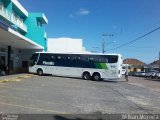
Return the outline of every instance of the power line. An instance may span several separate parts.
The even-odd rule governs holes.
[[[146,46],[142,47],[136,46],[127,46],[130,47],[134,48],[138,48],[142,49],[140,48],[145,49],[145,48],[148,49],[148,48],[151,49],[160,49],[160,48],[156,47],[152,47]]]
[[[141,39],[150,34],[160,29],[160,27],[155,28],[154,30],[152,30],[149,32],[131,41],[116,47],[112,49],[107,50],[109,51],[114,50],[125,46],[139,40],[140,39]]]

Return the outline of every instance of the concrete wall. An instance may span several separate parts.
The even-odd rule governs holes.
[[[65,38],[64,38],[48,38],[47,42],[47,46],[48,52],[55,52],[59,53],[57,52],[64,53],[80,53],[85,51],[83,50],[85,50],[83,46],[82,39]]]

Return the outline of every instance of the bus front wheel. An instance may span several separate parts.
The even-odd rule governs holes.
[[[43,76],[43,70],[42,69],[38,69],[37,72],[37,74],[41,76],[42,74]]]
[[[91,79],[91,76],[89,72],[84,72],[83,74],[83,78],[84,80],[88,80]]]

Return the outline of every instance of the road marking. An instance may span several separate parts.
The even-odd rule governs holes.
[[[41,111],[50,112],[58,114],[68,114],[70,113],[56,111],[47,109],[37,108],[33,107],[29,107],[21,105],[13,104],[2,102],[0,102],[0,104],[5,105],[17,107],[28,109],[38,110]]]
[[[127,83],[129,84],[141,87],[145,88],[146,87],[142,85],[137,83]]]

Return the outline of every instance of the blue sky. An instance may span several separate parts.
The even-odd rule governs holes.
[[[157,59],[158,59],[158,53],[160,50],[160,30],[157,31],[133,43],[121,48],[114,50],[109,50],[130,41],[135,39],[140,36],[154,29],[155,28],[160,26],[160,0],[38,0],[33,2],[33,0],[19,0],[20,3],[25,7],[28,12],[43,12],[47,17],[50,23],[45,27],[48,37],[51,38],[64,37],[79,38],[83,39],[83,43],[88,51],[96,51],[101,52],[102,36],[103,33],[114,34],[114,37],[106,37],[106,51],[109,53],[120,53],[126,58],[136,58],[146,63],[149,63]],[[113,41],[117,41],[114,44]]]

